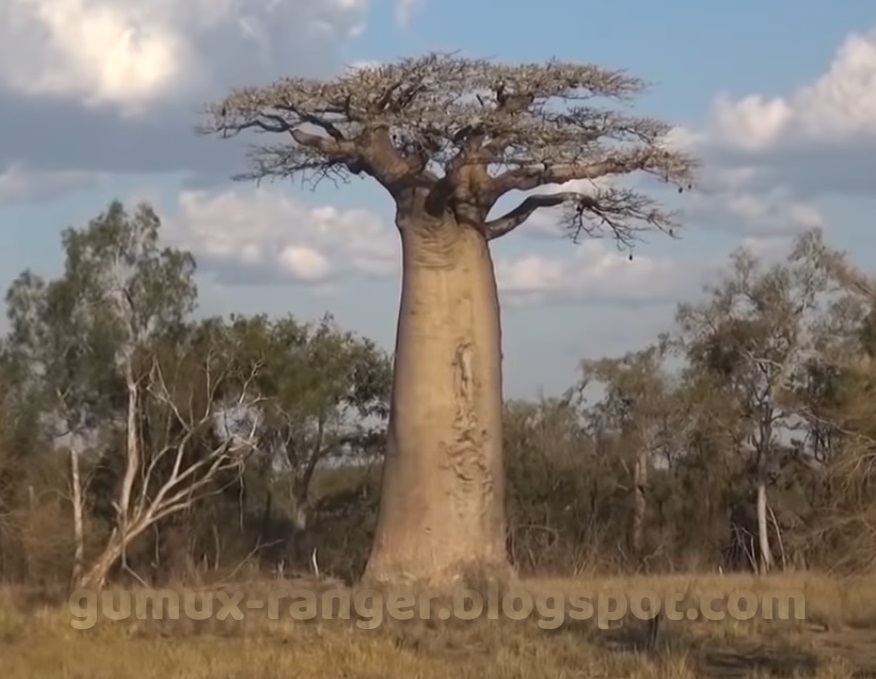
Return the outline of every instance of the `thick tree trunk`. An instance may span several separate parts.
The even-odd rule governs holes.
[[[392,399],[378,523],[365,578],[377,582],[411,581],[430,586],[448,586],[467,576],[506,577],[509,573],[505,542],[504,483],[501,420],[502,405],[501,342],[499,306],[492,259],[486,240],[477,230],[449,222],[431,229],[419,223],[401,226],[403,261],[402,291],[397,331]]]

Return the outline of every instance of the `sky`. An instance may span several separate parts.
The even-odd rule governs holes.
[[[193,252],[199,261],[200,314],[265,313],[315,320],[330,310],[340,325],[392,349],[399,292],[400,252],[390,199],[368,180],[313,188],[292,181],[252,184],[229,179],[245,167],[245,145],[195,135],[199,107],[238,86],[265,84],[285,75],[331,77],[356,64],[390,61],[435,50],[513,62],[556,58],[624,69],[652,84],[636,104],[636,113],[661,117],[675,126],[672,138],[701,160],[700,190],[680,198],[681,238],[653,234],[637,247],[632,262],[607,239],[569,243],[557,230],[560,214],[546,211],[493,246],[502,305],[506,397],[527,398],[559,394],[577,380],[579,361],[637,349],[671,326],[677,300],[695,300],[704,282],[717,275],[734,248],[744,245],[767,257],[783,256],[797,233],[821,227],[828,242],[871,271],[876,268],[876,5],[870,0],[738,0],[734,3],[633,0],[543,0],[537,4],[482,0],[4,0],[0,5],[0,279],[5,287],[26,267],[51,278],[63,268],[60,234],[67,226],[83,226],[117,198],[130,207],[145,199],[161,214],[164,238]]]

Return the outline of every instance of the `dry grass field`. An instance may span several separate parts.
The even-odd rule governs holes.
[[[479,618],[474,620],[386,620],[375,629],[362,630],[353,619],[311,620],[271,619],[265,614],[247,613],[244,620],[147,619],[99,620],[91,629],[73,629],[71,609],[66,601],[49,601],[18,589],[0,592],[0,668],[5,679],[260,679],[423,678],[519,679],[591,677],[643,679],[647,677],[876,677],[876,578],[840,579],[798,573],[759,579],[747,576],[686,576],[525,581],[522,585],[531,593],[563,592],[567,605],[576,594],[621,591],[634,595],[645,590],[686,595],[681,611],[697,605],[708,592],[799,592],[805,597],[805,620],[769,619],[760,612],[747,622],[728,616],[723,620],[663,620],[654,644],[645,643],[651,625],[631,613],[602,630],[594,617],[588,620],[566,620],[553,630],[539,625],[537,612],[525,620]],[[243,583],[249,601],[282,582]]]

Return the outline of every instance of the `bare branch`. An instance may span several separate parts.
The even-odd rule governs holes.
[[[653,175],[666,182],[674,183],[682,188],[692,186],[693,161],[682,154],[657,146],[645,146],[617,151],[603,150],[588,159],[578,162],[554,165],[548,159],[536,164],[523,166],[508,170],[494,179],[492,196],[495,200],[511,190],[527,191],[549,184],[561,184],[576,180],[594,180],[609,176],[628,175],[638,171]]]
[[[566,219],[566,230],[572,240],[577,243],[583,233],[590,237],[600,237],[606,228],[618,243],[631,247],[640,232],[657,229],[673,236],[678,225],[673,214],[660,208],[657,203],[645,195],[629,189],[611,188],[597,191],[592,195],[575,192],[563,192],[528,197],[516,208],[505,215],[486,224],[488,238],[494,239],[506,234],[527,220],[536,209],[543,207],[549,207],[565,204],[568,208]]]
[[[538,209],[542,207],[552,207],[567,203],[573,203],[594,210],[599,208],[595,199],[590,196],[576,192],[559,192],[561,193],[535,195],[525,198],[520,205],[499,218],[490,221],[485,224],[487,236],[490,240],[498,238],[510,232],[518,226],[522,224]]]
[[[328,82],[289,77],[266,86],[239,90],[206,109],[209,120],[200,131],[228,136],[247,130],[285,135],[286,142],[253,147],[250,157],[251,171],[237,178],[291,177],[295,175],[340,176],[365,172],[383,184],[398,199],[406,191],[427,189],[432,197],[429,206],[467,216],[483,216],[480,225],[496,201],[511,190],[527,191],[549,184],[642,172],[683,187],[691,187],[695,160],[665,144],[671,126],[657,119],[629,115],[598,105],[599,98],[625,103],[644,89],[646,83],[623,72],[592,65],[553,60],[545,63],[507,64],[435,53],[378,67],[352,70]]]

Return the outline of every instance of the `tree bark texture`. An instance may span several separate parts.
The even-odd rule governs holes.
[[[378,524],[365,578],[377,582],[414,582],[429,586],[451,586],[467,576],[507,576],[509,571],[505,542],[504,485],[501,420],[502,396],[500,311],[492,259],[486,239],[478,229],[453,223],[424,220],[399,222],[402,244],[403,275],[395,354],[393,390]]]

